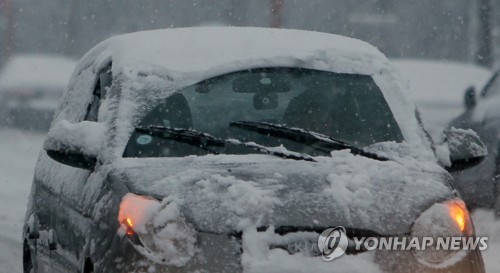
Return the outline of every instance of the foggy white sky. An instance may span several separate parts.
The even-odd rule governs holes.
[[[49,0],[11,0],[11,13],[6,9],[5,4],[0,4],[0,40],[1,60],[6,54],[6,36],[8,32],[8,17],[13,18],[13,48],[11,52],[46,52],[59,53],[79,57],[98,42],[112,35],[141,30],[171,27],[193,26],[204,24],[248,25],[266,27],[271,25],[271,0],[225,0],[211,1],[189,0],[91,0],[87,1]],[[477,13],[474,1],[464,0],[355,0],[284,0],[282,11],[282,27],[323,31],[363,39],[373,44],[390,57],[407,57],[448,59],[466,61],[473,61],[476,49],[477,27]]]

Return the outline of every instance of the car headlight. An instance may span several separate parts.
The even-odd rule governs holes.
[[[128,194],[124,196],[120,205],[118,220],[121,225],[120,233],[130,239],[137,250],[150,259],[158,263],[162,263],[177,266],[183,266],[194,256],[196,241],[196,233],[194,229],[185,219],[180,213],[175,203],[165,200],[162,202],[152,198],[132,194]]]
[[[413,250],[414,255],[420,263],[429,266],[438,266],[458,255],[461,251],[462,247],[451,249],[445,247],[451,244],[449,240],[453,238],[467,238],[473,236],[475,232],[470,217],[469,213],[463,201],[457,199],[435,204],[421,214],[414,223],[412,227],[411,236],[421,238],[426,237],[432,239],[432,245],[426,247],[420,250]]]

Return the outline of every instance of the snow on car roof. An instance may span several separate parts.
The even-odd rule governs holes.
[[[5,65],[0,74],[0,89],[11,88],[44,88],[49,90],[54,87],[54,91],[60,91],[65,88],[76,64],[76,60],[59,55],[41,54],[27,54],[25,55],[16,55],[10,58]]]
[[[174,80],[199,80],[236,70],[269,66],[301,66],[343,73],[370,74],[378,73],[387,61],[384,55],[375,48],[367,43],[359,40],[336,35],[308,31],[244,27],[196,27],[147,31],[117,36],[102,43],[108,48],[99,56],[104,63],[99,63],[97,69],[111,58],[113,62],[113,72],[120,72],[124,69],[139,69],[140,63],[164,68]]]

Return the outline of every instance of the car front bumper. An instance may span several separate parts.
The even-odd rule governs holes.
[[[243,253],[241,238],[226,235],[206,233],[198,233],[198,251],[190,261],[183,267],[168,265],[168,260],[164,263],[157,263],[152,261],[138,251],[127,237],[116,236],[110,250],[103,256],[96,260],[95,268],[97,272],[152,272],[161,273],[165,272],[174,273],[194,272],[201,273],[215,272],[220,273],[232,273],[245,272],[249,273],[284,272],[325,272],[374,273],[379,272],[396,273],[484,273],[485,271],[481,254],[479,250],[466,252],[463,257],[454,263],[450,263],[445,266],[429,268],[418,262],[410,251],[371,251],[353,255],[345,255],[329,262],[324,261],[321,257],[307,257],[299,253],[292,255],[281,249],[267,249],[267,253],[250,257],[247,253]]]

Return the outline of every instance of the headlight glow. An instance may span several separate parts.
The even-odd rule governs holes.
[[[435,204],[421,214],[414,223],[412,227],[411,235],[415,237],[433,237],[433,245],[424,250],[416,250],[412,252],[420,263],[427,265],[438,266],[442,264],[463,251],[459,249],[452,250],[444,249],[438,245],[439,239],[444,240],[459,237],[465,238],[473,236],[475,232],[471,221],[469,213],[463,201],[458,199],[455,199],[440,203]]]
[[[181,215],[175,203],[176,202],[164,201],[160,202],[152,198],[132,194],[128,194],[123,197],[120,207],[118,219],[121,227],[121,233],[127,236],[137,250],[150,259],[158,263],[168,264],[182,266],[194,256],[196,241],[196,233],[194,229]]]
[[[125,221],[126,227],[126,234],[130,236],[135,234],[134,230],[133,229],[133,220],[132,222],[131,218],[127,217]]]
[[[468,219],[465,219],[469,217],[468,213],[465,207],[461,204],[455,201],[452,201],[447,203],[449,209],[449,213],[450,217],[454,220],[457,225],[457,226],[461,232],[464,232],[466,228],[466,223]]]

